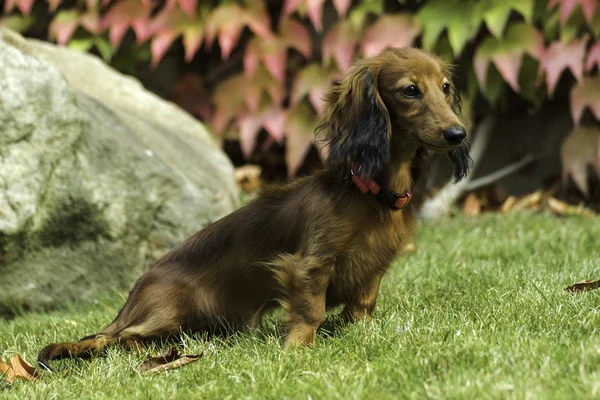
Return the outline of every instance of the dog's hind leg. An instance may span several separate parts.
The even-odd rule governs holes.
[[[142,343],[150,339],[156,339],[165,336],[165,332],[172,331],[177,333],[177,327],[160,325],[153,326],[149,324],[134,325],[120,330],[114,330],[115,324],[113,323],[101,332],[91,335],[85,337],[76,342],[51,343],[41,350],[38,356],[38,363],[40,367],[51,372],[48,361],[74,357],[83,359],[101,355],[103,350],[108,346],[114,344],[118,344],[128,349],[141,349]]]
[[[314,333],[324,320],[326,308],[326,293],[332,269],[325,266],[312,257],[301,257],[294,255],[287,255],[279,258],[276,262],[279,268],[275,271],[282,295],[281,304],[289,313],[286,319],[288,333],[285,344],[285,348],[292,348],[302,346],[312,346],[314,339]]]
[[[100,355],[105,347],[112,344],[120,344],[126,347],[137,347],[144,341],[156,340],[178,334],[183,330],[200,330],[206,326],[206,317],[210,316],[211,296],[198,296],[197,288],[186,282],[165,281],[146,277],[141,279],[130,295],[126,303],[113,322],[99,333],[85,337],[79,341],[75,342],[52,343],[40,351],[38,358],[38,364],[43,368],[49,370],[48,361],[70,357],[87,358]]]

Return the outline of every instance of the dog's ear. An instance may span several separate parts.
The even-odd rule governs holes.
[[[342,180],[350,178],[350,171],[351,167],[360,168],[356,172],[363,178],[375,178],[389,162],[391,129],[389,115],[378,91],[377,82],[379,70],[373,66],[366,63],[354,67],[350,74],[342,81],[333,87],[325,98],[327,106],[323,123],[317,128],[317,132],[322,131],[326,133],[325,141],[329,143],[330,149],[327,161],[328,167],[336,171]]]
[[[452,109],[457,116],[461,119],[464,119],[462,113],[462,100],[459,92],[456,87],[453,83],[450,83],[450,94],[452,102]]]

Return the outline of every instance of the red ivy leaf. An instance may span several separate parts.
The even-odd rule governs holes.
[[[311,63],[298,73],[295,80],[290,98],[291,106],[296,106],[307,94],[310,102],[316,111],[320,113],[324,111],[324,107],[323,96],[330,87],[333,80],[340,78],[340,72],[333,68],[325,69],[315,63]]]
[[[23,15],[24,14],[25,16],[29,16],[31,12],[34,2],[34,0],[17,0],[17,6]]]
[[[197,25],[194,27],[189,27],[184,31],[183,36],[183,43],[185,51],[185,61],[189,63],[193,58],[202,43],[203,35],[203,25]]]
[[[307,58],[309,58],[311,54],[311,41],[310,36],[306,28],[300,23],[292,19],[288,19],[281,24],[281,40],[289,47],[293,47]]]
[[[100,17],[97,11],[91,10],[81,15],[79,19],[82,26],[89,32],[95,35],[101,34],[103,30],[102,27]]]
[[[304,131],[298,130],[293,126],[289,126],[286,138],[286,146],[285,159],[289,177],[293,177],[296,173],[298,169],[302,164],[312,144],[313,140],[312,136],[308,136]]]
[[[287,119],[287,112],[280,108],[272,107],[265,112],[264,115],[263,125],[265,130],[276,140],[281,143],[283,141],[284,135]]]
[[[227,59],[231,53],[233,49],[237,43],[241,34],[242,27],[237,22],[233,21],[224,24],[221,29],[219,35],[219,44],[221,48],[221,53],[222,59]]]
[[[169,99],[191,114],[196,116],[204,121],[210,119],[210,108],[208,92],[202,79],[199,75],[189,73],[182,76],[177,82],[169,95]]]
[[[597,127],[576,125],[573,130],[567,137],[562,144],[560,148],[563,180],[571,176],[575,184],[583,194],[587,197],[589,193],[588,178],[588,165],[592,165],[600,176],[600,131]]]
[[[286,95],[286,91],[285,86],[278,83],[278,82],[273,81],[265,83],[265,86],[268,93],[272,100],[275,105],[281,106],[282,103]]]
[[[552,9],[559,3],[559,12],[561,24],[565,24],[569,17],[572,13],[575,8],[578,4],[581,6],[585,17],[588,22],[591,23],[593,19],[595,10],[597,5],[597,0],[550,0],[548,4],[548,9]]]
[[[321,32],[323,28],[322,23],[323,3],[324,5],[325,0],[306,0],[308,11],[308,15],[310,20],[314,27],[317,32]]]
[[[141,19],[137,19],[134,21],[132,21],[131,26],[136,36],[136,41],[139,45],[149,39],[152,33],[149,24],[147,20]]]
[[[287,50],[284,44],[276,38],[270,39],[266,39],[255,37],[250,42],[246,49],[244,56],[244,63],[245,75],[250,78],[255,74],[258,67],[258,61],[262,58],[264,65],[274,78],[281,83],[285,77],[285,69],[287,58]]]
[[[250,112],[257,112],[261,104],[263,88],[257,85],[250,85],[245,88],[244,93],[244,101]]]
[[[260,56],[260,45],[259,38],[255,37],[249,41],[246,47],[243,60],[244,70],[246,77],[251,78],[255,74],[259,64]]]
[[[598,41],[589,49],[587,59],[585,65],[585,69],[588,73],[589,72],[593,69],[594,65],[597,65],[600,69],[600,41]]]
[[[280,105],[285,97],[285,86],[274,80],[271,74],[263,68],[259,68],[251,79],[246,77],[241,87],[242,95],[244,102],[250,111],[254,113],[258,111],[262,104],[263,94],[265,90],[271,98],[273,104]],[[239,96],[240,89],[239,87],[237,90]]]
[[[157,64],[173,41],[181,34],[183,37],[183,42],[185,53],[185,61],[190,62],[202,44],[204,32],[205,22],[209,14],[208,8],[204,7],[195,15],[191,17],[182,10],[175,7],[165,7],[148,25],[149,34],[155,35],[152,45],[153,66]]]
[[[358,36],[352,25],[347,21],[340,21],[330,28],[323,40],[322,47],[322,59],[325,64],[329,63],[331,57],[333,56],[339,69],[344,72],[350,67],[354,59]]]
[[[238,74],[223,81],[217,86],[213,95],[213,102],[216,108],[211,121],[211,125],[217,134],[224,131],[235,114],[241,107],[244,101],[242,96],[240,96],[240,88],[244,88],[245,82],[244,76],[242,74]]]
[[[270,29],[270,19],[269,15],[264,8],[264,3],[256,0],[252,0],[248,9],[243,8],[239,5],[234,3],[225,4],[218,7],[213,11],[207,20],[206,29],[206,35],[207,45],[209,49],[218,31],[218,39],[221,50],[221,56],[223,60],[228,58],[239,39],[243,28],[247,25],[258,36],[265,39],[273,38]]]
[[[122,39],[127,31],[129,27],[129,23],[123,21],[120,22],[115,22],[111,24],[110,23],[109,39],[111,43],[116,48],[120,43]]]
[[[271,22],[269,14],[265,9],[265,2],[262,0],[251,0],[250,5],[246,13],[246,19],[248,27],[258,36],[265,38],[272,38],[273,36],[271,29]]]
[[[10,13],[13,9],[16,3],[14,2],[17,0],[5,0],[4,5],[3,12],[6,14]]]
[[[113,46],[117,47],[130,26],[135,27],[136,36],[140,41],[140,35],[144,41],[148,37],[144,37],[147,32],[146,24],[148,24],[151,10],[149,7],[143,5],[137,0],[123,0],[114,4],[106,13],[102,21],[102,25],[104,29],[110,26],[109,38]]]
[[[79,16],[76,10],[69,10],[67,11],[62,11],[56,14],[49,26],[49,31],[51,35],[55,36],[58,44],[61,45],[66,45],[79,25]]]
[[[246,77],[252,77],[256,72],[260,60],[275,79],[281,83],[284,81],[287,61],[287,48],[292,46],[309,58],[311,50],[310,45],[310,38],[306,29],[296,22],[291,20],[283,21],[281,28],[282,34],[280,37],[266,37],[268,38],[255,37],[251,39],[244,54],[244,68]]]
[[[478,48],[474,58],[474,69],[479,82],[482,87],[486,87],[486,80],[490,60],[494,63],[504,79],[515,91],[519,91],[518,77],[522,62],[523,56],[526,53],[536,59],[541,58],[543,51],[543,35],[530,25],[522,23],[511,25],[504,38],[500,39],[492,36],[486,38]]]
[[[287,17],[293,13],[303,2],[305,0],[284,0],[284,2],[281,13],[281,19],[282,21]]]
[[[177,38],[177,34],[173,32],[165,31],[166,32],[159,33],[154,36],[151,43],[152,65],[155,68],[173,42]]]
[[[308,93],[309,100],[315,109],[319,114],[323,113],[325,110],[325,103],[323,99],[326,93],[329,89],[331,85],[329,84],[325,84],[321,85],[317,85]]]
[[[585,77],[571,90],[570,97],[571,113],[575,123],[579,123],[584,110],[587,106],[592,112],[597,119],[600,120],[600,77]]]
[[[582,78],[583,66],[586,49],[586,45],[588,38],[585,34],[581,39],[573,41],[566,45],[558,41],[551,44],[545,51],[540,60],[540,67],[546,71],[546,81],[548,89],[548,96],[552,98],[555,88],[564,69],[568,67],[578,81]]]
[[[294,176],[297,170],[301,165],[314,140],[314,132],[318,123],[318,119],[313,110],[304,102],[298,105],[291,111],[287,122],[286,135],[286,149],[285,158],[289,177]]]
[[[350,0],[333,0],[333,3],[340,18],[344,18],[346,14],[351,5],[352,1]]]
[[[151,43],[152,65],[155,68],[175,39],[181,35],[183,30],[191,28],[187,34],[188,46],[190,41],[192,48],[189,50],[186,45],[186,61],[188,58],[188,51],[194,50],[191,54],[191,58],[197,49],[193,46],[199,46],[202,38],[202,23],[194,23],[187,14],[175,7],[166,7],[149,23],[144,25],[143,31],[135,32],[139,41],[152,34],[154,35]]]
[[[257,136],[260,131],[263,122],[261,117],[247,114],[242,116],[238,119],[238,125],[240,130],[239,134],[240,146],[242,150],[243,155],[248,159],[251,155],[254,149],[256,141]]]
[[[49,11],[54,12],[55,12],[58,7],[62,1],[63,0],[48,0],[49,7]],[[91,6],[90,8],[88,4],[88,9],[89,9],[93,8]],[[8,1],[7,2],[8,4]]]
[[[221,55],[222,59],[226,59],[237,42],[239,38],[242,29],[245,24],[245,18],[244,9],[237,4],[231,3],[219,6],[213,10],[208,19],[206,25],[206,40],[207,46],[209,49],[217,33],[220,47],[221,45]]]
[[[523,57],[523,53],[515,53],[513,54],[503,54],[495,55],[493,58],[494,63],[505,81],[509,84],[514,91],[518,93],[520,91],[520,87],[518,81],[518,77]]]
[[[420,33],[418,27],[414,24],[413,19],[410,15],[404,14],[396,14],[394,15],[386,15],[379,17],[375,23],[367,30],[362,46],[362,51],[365,56],[369,57],[377,55],[383,50],[389,47],[406,47],[411,46],[416,36]]]
[[[281,46],[278,42],[274,42],[271,47],[264,52],[263,56],[263,60],[264,64],[267,69],[271,74],[278,82],[283,83],[285,76],[285,68],[287,60],[287,49]]]
[[[244,102],[250,111],[254,113],[257,112],[261,104],[262,95],[263,91],[263,86],[260,77],[256,77],[258,78],[246,82],[243,91]]]
[[[202,44],[204,37],[204,30],[207,19],[210,13],[210,9],[204,5],[197,14],[193,17],[186,16],[186,23],[182,24],[183,32],[183,43],[185,51],[185,58],[186,62],[190,62]]]
[[[222,133],[227,127],[233,116],[225,107],[221,105],[217,105],[215,110],[212,116],[210,124],[214,131],[218,134]]]
[[[182,11],[183,11],[191,17],[194,17],[196,9],[197,4],[197,0],[178,0],[179,5]]]

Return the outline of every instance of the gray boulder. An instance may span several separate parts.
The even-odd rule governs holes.
[[[233,211],[238,205],[238,196],[231,163],[203,126],[176,106],[146,91],[138,81],[120,74],[95,57],[43,42],[24,39],[16,33],[0,28],[0,316],[7,317],[21,311],[47,309],[75,302],[92,301],[102,293],[127,290],[152,263],[171,248],[199,229]]]

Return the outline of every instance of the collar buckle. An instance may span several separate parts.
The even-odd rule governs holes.
[[[352,180],[362,193],[365,194],[371,192],[380,203],[389,205],[394,210],[399,210],[404,208],[410,201],[412,197],[412,192],[408,192],[401,194],[392,191],[380,185],[373,179],[364,180],[357,175],[361,168],[360,165],[356,170],[353,165],[350,169]]]

